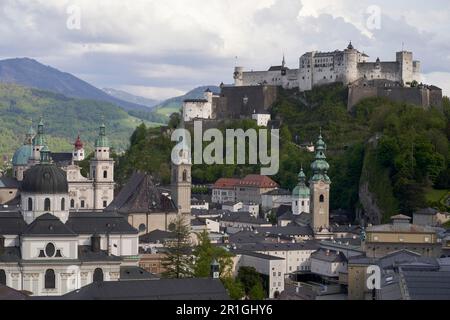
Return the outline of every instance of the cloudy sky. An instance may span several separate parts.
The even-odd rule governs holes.
[[[438,0],[419,1],[363,0],[358,1],[342,0],[135,0],[0,0],[0,58],[29,57],[75,75],[99,87],[111,87],[151,98],[162,99],[181,94],[199,85],[231,83],[233,68],[237,63],[248,69],[265,69],[274,64],[280,64],[284,52],[289,67],[297,69],[299,56],[304,52],[314,50],[328,51],[345,48],[351,39],[356,48],[367,53],[372,59],[395,60],[395,52],[403,48],[413,51],[415,59],[421,60],[424,80],[442,87],[446,94],[450,96],[450,2]]]

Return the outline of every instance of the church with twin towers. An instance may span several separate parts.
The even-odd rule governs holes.
[[[95,141],[94,148],[94,156],[90,161],[88,177],[83,176],[81,172],[80,162],[85,159],[85,151],[83,143],[79,135],[75,140],[72,152],[58,153],[49,151],[45,131],[45,126],[44,121],[41,117],[36,132],[32,126],[27,133],[23,145],[18,148],[14,154],[12,161],[13,169],[13,177],[20,182],[24,180],[27,170],[40,163],[42,151],[49,152],[51,161],[66,172],[69,191],[68,207],[73,211],[84,211],[88,212],[104,210],[114,199],[114,161],[110,155],[110,146],[106,131],[106,126],[102,123],[99,127],[98,135]],[[23,203],[22,208],[34,207],[27,203]],[[22,201],[27,198],[22,196]],[[38,204],[40,199],[35,199]]]

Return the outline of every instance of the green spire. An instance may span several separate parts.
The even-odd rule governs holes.
[[[33,139],[33,145],[36,146],[44,146],[46,143],[44,133],[44,124],[42,116],[38,125],[38,130],[36,135]]]
[[[36,133],[35,132],[32,125],[32,119],[31,121],[31,125],[26,135],[26,137],[24,141],[24,144],[29,145],[31,145],[34,137]]]
[[[109,149],[109,141],[107,137],[106,136],[106,127],[104,123],[103,122],[103,117],[102,119],[102,123],[100,126],[99,131],[99,135],[95,143],[95,147],[101,147],[99,148],[108,147]]]
[[[40,154],[40,163],[43,164],[50,164],[51,162],[51,157],[49,148],[46,145],[41,149]]]
[[[326,159],[325,151],[326,149],[326,144],[323,139],[322,134],[322,130],[320,130],[320,134],[315,146],[316,155],[315,157],[315,161],[311,164],[311,168],[313,172],[313,176],[310,181],[323,181],[331,184],[331,181],[327,174],[329,169],[329,165]]]

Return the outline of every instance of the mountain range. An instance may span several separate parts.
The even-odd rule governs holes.
[[[152,108],[162,101],[147,98],[135,95],[132,94],[124,91],[112,88],[103,88],[103,91],[112,96],[123,101],[126,101],[131,103],[145,106],[149,108]]]
[[[19,85],[62,94],[68,97],[93,100],[108,102],[116,105],[127,111],[149,111],[148,107],[140,104],[120,99],[103,91],[80,79],[69,73],[63,72],[49,66],[44,65],[34,59],[26,58],[15,58],[0,61],[0,82],[7,83],[11,83]]]

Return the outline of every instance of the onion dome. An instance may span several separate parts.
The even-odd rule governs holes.
[[[316,143],[316,152],[315,161],[311,164],[311,168],[313,172],[313,177],[310,179],[313,181],[319,181],[321,180],[325,182],[330,183],[331,181],[327,174],[328,170],[330,168],[325,155],[326,145],[323,139],[321,133],[317,142]]]
[[[351,40],[347,48],[349,50],[353,50],[354,49],[354,45],[353,47]]]
[[[109,148],[109,141],[107,137],[106,136],[106,128],[104,124],[102,124],[99,129],[99,135],[95,142],[95,147],[100,148],[106,147]]]
[[[31,126],[26,135],[26,137],[22,146],[16,150],[13,156],[12,161],[13,166],[23,166],[28,164],[28,160],[32,157],[32,140],[35,133],[32,127],[33,126]]]
[[[79,150],[83,149],[83,144],[81,140],[79,134],[74,144],[75,150]]]
[[[292,193],[292,196],[296,198],[309,198],[310,194],[310,190],[309,189],[306,185],[306,176],[304,173],[303,168],[301,168],[301,170],[298,176],[298,183],[296,187],[294,189]]]
[[[25,144],[16,150],[13,156],[12,161],[13,166],[24,166],[28,164],[28,160],[31,158],[32,154],[32,146],[29,144]]]

